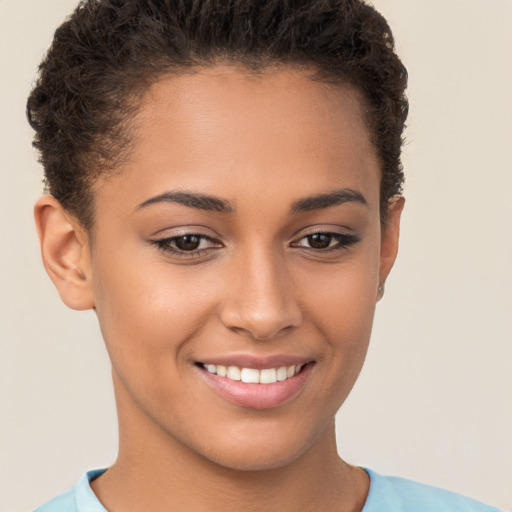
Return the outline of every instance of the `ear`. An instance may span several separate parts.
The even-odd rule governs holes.
[[[91,262],[89,240],[88,235],[75,218],[68,212],[62,206],[53,196],[45,195],[38,200],[34,209],[34,216],[40,243],[43,262],[46,271],[56,287],[62,300],[68,307],[78,310],[92,309],[94,305],[91,277]]]
[[[394,264],[397,255],[399,243],[400,223],[401,216],[405,202],[404,196],[395,196],[390,200],[388,208],[388,215],[386,223],[383,227],[381,238],[381,247],[379,273],[379,299],[381,298],[386,280]]]

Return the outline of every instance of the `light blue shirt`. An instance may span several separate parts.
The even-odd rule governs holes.
[[[370,487],[368,496],[362,512],[501,512],[497,509],[483,504],[466,497],[441,489],[421,484],[404,478],[382,476],[369,469],[364,469],[370,477]],[[34,512],[107,512],[93,492],[90,486],[90,481],[104,472],[105,469],[88,471],[72,489],[57,497],[41,507],[37,508]]]

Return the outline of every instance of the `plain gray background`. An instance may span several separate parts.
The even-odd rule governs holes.
[[[410,71],[411,112],[404,155],[407,182],[401,251],[378,311],[369,355],[363,374],[338,417],[339,451],[350,462],[444,487],[512,511],[512,3],[508,0],[377,0],[373,3],[389,20],[398,42],[398,49]],[[42,267],[32,219],[32,205],[41,191],[41,172],[30,144],[32,135],[24,117],[25,103],[36,69],[56,27],[76,4],[75,0],[0,0],[0,416],[0,512],[29,510],[73,485],[85,470],[110,464],[116,456],[117,429],[108,362],[93,312],[71,312],[62,305]]]

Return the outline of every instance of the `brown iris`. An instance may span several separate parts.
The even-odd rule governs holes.
[[[308,236],[307,238],[309,246],[315,249],[325,249],[329,247],[332,240],[332,235],[328,234],[321,233],[317,233]]]
[[[174,242],[176,247],[181,250],[186,251],[191,251],[195,250],[199,247],[201,240],[200,236],[194,235],[184,235],[176,238]]]

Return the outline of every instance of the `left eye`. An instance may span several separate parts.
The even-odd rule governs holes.
[[[340,249],[346,248],[360,240],[357,236],[349,234],[317,232],[303,237],[292,244],[293,246],[322,251]]]
[[[192,251],[196,250],[200,247],[202,240],[201,236],[193,235],[183,235],[185,236],[178,237],[172,240],[172,241],[177,249],[185,251]]]

